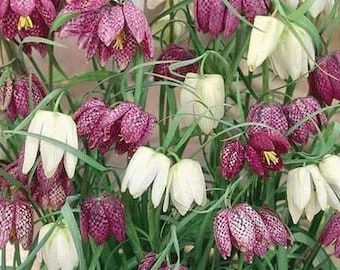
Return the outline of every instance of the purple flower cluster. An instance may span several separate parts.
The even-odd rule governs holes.
[[[239,140],[228,141],[223,147],[220,153],[220,160],[222,176],[228,179],[230,179],[238,175],[246,160],[253,171],[262,177],[269,177],[269,171],[279,171],[283,169],[282,155],[288,152],[290,148],[290,141],[302,144],[306,144],[310,134],[317,134],[319,127],[327,123],[327,119],[325,115],[321,110],[321,106],[314,97],[309,96],[302,98],[298,98],[284,105],[262,105],[256,104],[251,107],[247,118],[247,122],[251,123],[247,129],[249,138],[246,146]],[[289,127],[293,130],[288,134]]]
[[[61,14],[68,13],[79,13],[79,16],[72,19],[63,26],[60,32],[60,37],[64,38],[70,36],[78,36],[78,43],[79,47],[86,50],[86,58],[90,59],[97,53],[101,65],[105,65],[110,58],[114,58],[121,69],[125,69],[131,61],[137,50],[138,44],[146,58],[153,58],[154,54],[154,46],[151,31],[146,18],[143,12],[137,8],[131,0],[127,0],[120,4],[107,0],[88,1],[78,0],[73,0],[68,3],[61,12]]]

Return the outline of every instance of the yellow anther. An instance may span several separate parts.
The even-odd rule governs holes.
[[[277,157],[277,153],[273,151],[264,151],[263,153],[266,161],[268,165],[271,165],[271,162],[274,166],[275,165],[279,163],[279,158]]]
[[[123,49],[123,45],[125,40],[126,35],[124,31],[123,31],[119,34],[118,35],[115,40],[115,42],[113,46],[116,49],[121,50]]]
[[[30,17],[28,16],[20,16],[18,22],[18,30],[21,30],[23,27],[26,31],[27,30],[31,28],[33,28],[33,23]]]

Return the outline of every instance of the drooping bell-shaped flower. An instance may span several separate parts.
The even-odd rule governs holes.
[[[340,52],[335,52],[322,57],[318,58],[316,68],[309,74],[308,80],[310,95],[314,96],[320,102],[324,102],[328,105],[331,105],[333,99],[340,100]]]
[[[199,127],[205,134],[209,134],[218,125],[219,121],[224,115],[225,90],[223,77],[218,74],[212,74],[202,75],[195,73],[187,73],[184,83],[184,88],[181,89],[180,96],[180,101],[183,123],[186,125],[191,125],[197,118]]]
[[[276,214],[270,210],[259,209],[258,211],[254,209],[247,203],[237,204],[233,209],[224,209],[218,212],[214,220],[214,234],[216,245],[222,257],[226,259],[231,256],[232,248],[234,247],[245,253],[246,259],[250,262],[252,262],[255,255],[260,257],[264,257],[267,250],[276,244],[286,247],[292,242],[291,234],[287,228]]]
[[[128,189],[131,195],[135,198],[140,197],[147,189],[152,183],[151,199],[154,207],[157,207],[160,203],[163,195],[166,188],[169,170],[171,161],[168,157],[161,153],[159,153],[150,148],[141,146],[137,150],[132,157],[127,168],[124,176],[122,180],[121,191],[124,192]]]
[[[18,181],[23,189],[27,189],[28,183],[28,175],[22,173],[23,158],[24,156],[22,152],[21,152],[18,157],[14,161],[10,163],[4,168],[7,173],[8,173]],[[14,194],[16,198],[25,198],[25,196],[21,193],[21,189],[13,188],[13,186],[7,179],[2,176],[0,176],[0,194],[4,194],[6,188],[6,194],[9,196],[13,196]]]
[[[131,102],[123,102],[113,109],[109,109],[103,102],[96,99],[91,99],[85,103],[75,112],[74,117],[77,127],[78,134],[87,138],[90,149],[98,148],[102,154],[106,153],[113,144],[114,144],[116,152],[120,154],[127,152],[132,155],[137,148],[145,143],[151,134],[156,123],[156,118],[152,115],[146,112],[141,108]]]
[[[170,78],[175,80],[184,81],[185,75],[190,72],[195,74],[198,70],[199,66],[196,62],[190,64],[184,65],[178,68],[171,70],[171,65],[180,61],[186,61],[195,58],[195,52],[187,49],[181,46],[174,44],[169,44],[164,50],[159,57],[157,61],[168,61],[164,63],[156,64],[153,71],[155,73],[154,77],[155,81],[164,80]],[[160,75],[162,76],[157,76],[157,74]],[[173,63],[169,62],[172,61]]]
[[[293,236],[288,227],[283,223],[281,219],[276,212],[275,212],[268,207],[257,210],[258,213],[261,217],[263,221],[264,222],[269,235],[271,242],[272,246],[274,244],[282,246],[286,248],[291,245],[294,240]]]
[[[253,104],[250,108],[247,118],[247,122],[252,122],[253,124],[248,126],[247,132],[250,136],[261,131],[268,130],[266,131],[277,132],[284,135],[288,130],[288,123],[283,111],[282,105],[273,105],[257,104]],[[258,123],[259,125],[255,124]]]
[[[18,199],[13,200],[13,201],[0,197],[0,249],[4,248],[6,244],[10,241],[12,243],[17,240],[21,245],[23,249],[27,250],[31,247],[33,239],[33,209],[30,203],[24,200]]]
[[[49,33],[49,27],[56,16],[59,4],[59,0],[39,0],[29,1],[7,0],[2,0],[0,3],[0,29],[3,35],[6,39],[13,40],[18,34],[21,39],[32,36],[47,38]],[[38,43],[26,43],[24,46],[25,51],[30,54],[33,47],[37,49],[43,57],[46,54],[47,50],[46,44]]]
[[[309,11],[313,18],[315,18],[321,13],[329,13],[331,10],[334,4],[334,0],[314,0],[310,8],[309,7]],[[307,0],[282,0],[285,2],[293,8],[295,8],[296,9],[299,4],[299,2],[304,2]]]
[[[169,172],[167,184],[166,195],[163,210],[164,211],[168,210],[169,201],[169,197],[171,197],[171,201],[175,207],[181,215],[185,215],[190,208],[193,202],[201,206],[205,204],[207,199],[206,194],[206,186],[204,177],[202,169],[200,165],[197,161],[189,159],[182,159],[171,167]]]
[[[283,164],[281,156],[286,153],[287,153],[290,148],[290,143],[284,136],[280,134],[267,131],[263,131],[254,134],[250,136],[246,150],[245,157],[251,169],[260,176],[265,177],[269,177],[269,170],[275,171],[279,171],[283,169]]]
[[[45,174],[41,162],[38,166],[30,187],[32,199],[40,205],[41,207],[54,210],[60,209],[64,204],[66,200],[66,197],[73,194],[73,187],[70,179],[67,175],[63,166],[60,163],[54,174],[49,179]]]
[[[334,245],[334,253],[335,257],[340,258],[340,212],[335,212],[324,228],[321,234],[319,239],[319,243],[325,246]]]
[[[270,56],[271,67],[273,68],[274,73],[278,75],[282,79],[288,79],[289,77],[294,80],[296,80],[302,76],[308,76],[308,71],[314,67],[315,59],[315,52],[312,38],[304,29],[292,23],[290,28],[286,27],[281,35],[280,40],[274,52]],[[288,50],[290,53],[286,54]]]
[[[124,205],[121,199],[110,196],[108,194],[104,194],[100,197],[89,197],[85,199],[81,206],[80,217],[80,229],[82,237],[84,241],[88,241],[88,238],[91,236],[96,244],[99,245],[103,244],[109,236],[113,236],[119,243],[125,240],[125,232],[126,228],[125,219]]]
[[[299,167],[289,171],[287,177],[287,194],[288,208],[294,223],[296,224],[305,211],[308,220],[311,221],[315,215],[321,210],[326,210],[330,206],[340,211],[340,203],[335,193],[320,172],[319,168],[314,164],[312,165],[308,165],[304,167]]]
[[[50,235],[37,254],[37,259],[40,263],[44,262],[48,270],[72,270],[78,266],[79,260],[77,250],[70,230],[67,225],[62,223],[57,225],[54,223],[48,223],[40,228],[38,239],[38,243],[42,242],[43,239],[53,228],[53,231]]]
[[[6,81],[0,86],[0,102],[1,100],[0,110],[5,110],[10,120],[13,121],[18,117],[26,117],[30,112],[30,102],[33,106],[37,106],[40,102],[46,95],[46,91],[44,87],[36,76],[35,74],[28,74],[10,81],[10,79]]]
[[[303,144],[307,143],[309,135],[318,133],[319,128],[323,125],[327,123],[327,119],[325,115],[321,110],[321,106],[315,98],[311,96],[308,96],[303,98],[298,98],[294,100],[287,104],[283,105],[283,110],[288,121],[290,128],[295,127],[289,136],[290,139],[298,143]],[[321,111],[318,113],[316,112]]]
[[[278,19],[271,16],[256,16],[254,22],[254,26],[251,33],[248,52],[247,59],[247,63],[249,70],[253,72],[258,67],[274,52],[276,48],[280,41],[280,39],[285,27],[283,23]]]
[[[105,65],[110,58],[114,58],[120,68],[125,69],[131,61],[135,54],[138,46],[146,57],[150,59],[154,57],[154,46],[151,31],[143,11],[136,7],[132,0],[127,0],[122,3],[114,2],[108,0],[96,1],[88,1],[85,3],[81,0],[76,0],[67,4],[61,13],[79,13],[79,16],[72,19],[64,25],[59,35],[64,38],[69,36],[78,35],[78,44],[80,48],[86,49],[86,58],[90,59],[97,53],[101,65]]]
[[[22,171],[25,174],[29,172],[33,166],[39,150],[42,161],[42,164],[45,175],[49,178],[53,176],[63,158],[64,167],[69,178],[73,177],[78,158],[60,146],[46,140],[27,135],[25,143],[24,161]],[[75,148],[78,148],[78,139],[76,125],[71,116],[62,113],[42,110],[38,110],[32,119],[28,129],[29,133],[45,136],[63,143]]]
[[[229,3],[234,9],[229,9],[222,0],[211,1],[209,0],[194,0],[194,16],[197,28],[204,33],[210,33],[213,38],[216,38],[219,34],[224,33],[225,37],[229,37],[235,33],[240,22],[239,18],[235,15],[235,11],[240,14],[244,14],[246,18],[249,22],[253,23],[256,15],[267,15],[271,8],[271,1],[267,0],[230,0]]]
[[[319,162],[318,166],[322,175],[333,190],[335,190],[339,197],[340,193],[340,183],[339,179],[340,169],[340,157],[337,155],[327,155]]]
[[[238,140],[234,140],[232,141],[226,142],[222,149],[220,153],[220,163],[222,175],[224,178],[229,179],[233,178],[238,175],[238,174],[241,170],[244,164],[245,158],[245,151],[246,149],[244,145]]]
[[[270,16],[255,16],[254,25],[251,34],[247,59],[248,67],[250,71],[254,71],[258,67],[269,57],[274,73],[278,75],[282,79],[287,79],[290,77],[295,80],[304,75],[307,76],[310,68],[314,67],[315,53],[312,39],[306,31],[293,23],[288,27],[278,19]],[[285,53],[288,51],[292,53],[289,54]]]
[[[151,270],[153,266],[157,260],[157,254],[156,254],[153,252],[150,252],[146,253],[139,265],[137,270]],[[166,261],[165,263],[164,261],[158,269],[159,270],[170,270],[175,269],[171,266],[167,265]],[[183,270],[188,270],[188,268],[182,265],[179,265],[176,269]]]

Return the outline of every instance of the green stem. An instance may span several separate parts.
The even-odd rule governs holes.
[[[268,60],[265,60],[262,65],[262,79],[263,97],[265,102],[268,103],[269,101],[269,93],[270,95],[269,88],[269,67]]]
[[[6,245],[5,247],[1,249],[1,268],[2,270],[6,270]]]

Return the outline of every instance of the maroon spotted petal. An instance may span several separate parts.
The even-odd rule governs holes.
[[[240,251],[244,252],[248,261],[252,262],[254,254],[254,247],[256,238],[255,231],[255,227],[253,222],[249,216],[243,211],[239,211],[238,209],[231,209],[229,212],[227,217],[229,222],[229,227],[232,238],[234,239],[235,245]]]
[[[258,125],[254,124],[247,127],[247,132],[250,136],[261,131],[267,130],[273,132],[277,131],[278,133],[285,134],[288,129],[288,122],[285,116],[281,105],[268,105],[256,104],[251,106],[247,118],[247,122],[251,122],[258,123],[264,125]],[[266,124],[273,129],[265,127]]]
[[[139,265],[137,270],[150,270],[156,261],[157,260],[156,255],[154,252],[149,252],[147,253],[146,253]]]
[[[265,177],[269,177],[269,174],[265,166],[263,158],[252,146],[248,146],[246,149],[245,154],[245,158],[247,161],[249,165],[252,170],[253,171],[260,176]]]
[[[93,236],[92,237],[97,245],[102,245],[111,234],[116,240],[120,242],[125,239],[125,222],[124,207],[121,200],[105,195],[101,198],[89,197],[83,202],[81,206],[80,219],[80,227],[83,240],[87,241],[89,236]]]
[[[261,257],[264,257],[268,247],[271,245],[272,241],[270,235],[270,234],[264,221],[261,217],[259,213],[253,209],[250,205],[246,203],[241,203],[243,204],[239,204],[234,208],[239,211],[243,211],[252,221],[254,225],[255,234],[254,251],[255,254]]]
[[[336,212],[331,218],[323,230],[320,236],[319,241],[321,244],[327,246],[333,243],[340,237],[340,212]]]
[[[2,111],[6,110],[11,100],[13,91],[13,81],[9,79],[8,78],[0,87],[0,111]]]
[[[102,204],[107,216],[110,225],[111,235],[119,242],[123,242],[125,239],[126,223],[125,218],[125,214],[124,205],[121,199],[112,197],[113,196],[106,196],[103,200]]]
[[[15,200],[15,220],[14,224],[15,224],[16,237],[21,245],[22,245],[23,249],[26,250],[30,249],[32,243],[33,237],[33,209],[31,205],[27,202],[21,200],[17,200],[16,202]]]
[[[218,212],[214,220],[214,236],[216,244],[217,247],[222,257],[222,258],[226,259],[231,256],[232,246],[231,237],[230,233],[228,215],[229,215],[229,211],[230,210],[226,209]]]
[[[298,143],[303,144],[307,143],[308,138],[310,134],[316,134],[321,126],[327,122],[327,119],[323,112],[320,112],[311,118],[310,115],[321,109],[321,107],[317,100],[311,96],[302,98],[298,98],[283,106],[283,109],[287,119],[290,127],[295,127],[293,131],[289,136],[292,140]]]
[[[283,223],[278,215],[270,209],[269,208],[265,208],[257,211],[260,215],[266,226],[270,236],[271,240],[274,244],[280,245],[284,247],[287,247],[291,245],[293,241],[293,237],[290,231],[287,226]]]
[[[14,222],[15,216],[15,205],[10,202],[10,201],[0,198],[0,249],[4,248],[7,243],[10,239]]]
[[[241,170],[244,164],[245,156],[245,148],[243,144],[239,141],[238,140],[234,140],[234,141],[227,142],[223,147],[220,153],[220,160],[222,175],[225,178],[229,179],[233,178],[238,175],[238,174]]]
[[[340,52],[334,52],[318,59],[317,60],[317,66],[315,70],[310,73],[308,78],[309,88],[310,94],[317,98],[320,102],[324,102],[328,105],[331,105],[333,99],[340,100],[340,80],[339,82],[340,74]]]
[[[54,210],[59,209],[64,205],[67,196],[73,194],[73,187],[70,179],[68,178],[64,168],[61,162],[59,165],[55,173],[51,178],[47,178],[43,170],[42,163],[40,163],[37,168],[36,173],[31,185],[31,190],[32,198],[42,207]]]
[[[155,65],[153,72],[155,73],[154,77],[155,81],[166,80],[168,77],[176,80],[184,81],[185,75],[190,72],[195,73],[198,71],[199,66],[195,61],[195,63],[171,70],[170,69],[172,63],[163,63]],[[190,51],[185,48],[175,44],[169,44],[164,50],[159,57],[157,61],[184,61],[192,59],[196,56],[194,52]],[[157,74],[162,75],[157,77]],[[166,78],[160,77],[162,76],[166,77]]]
[[[40,102],[46,95],[46,91],[44,87],[36,76],[37,75],[31,74],[32,75],[27,74],[19,78],[16,78],[13,83],[13,90],[12,97],[7,109],[7,114],[10,120],[14,121],[17,117],[21,116],[22,117],[26,117],[30,112],[30,102],[33,106],[37,106]]]
[[[254,21],[255,16],[260,15],[268,15],[270,11],[271,7],[271,1],[269,0],[243,0],[243,11],[246,16],[246,17],[252,24]]]
[[[224,36],[228,38],[232,36],[236,31],[240,22],[240,19],[236,16],[235,12],[229,9],[227,9],[227,10],[225,13],[224,21],[225,26],[223,34],[224,34]],[[230,0],[229,2],[233,7],[238,14],[240,14],[242,11],[242,0]]]

